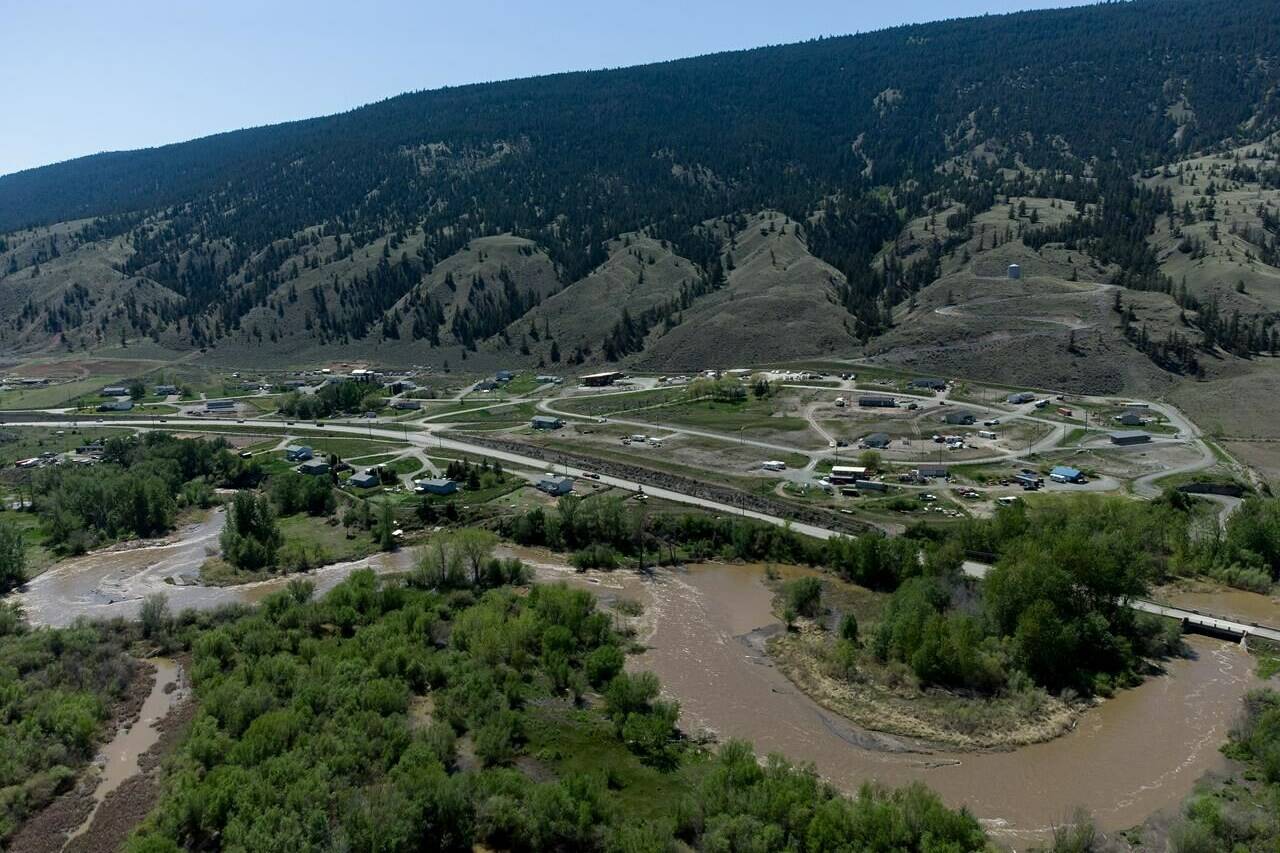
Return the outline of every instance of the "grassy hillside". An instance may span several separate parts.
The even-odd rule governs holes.
[[[765,362],[791,360],[825,353],[850,351],[858,344],[854,331],[856,320],[841,307],[836,285],[845,281],[839,272],[810,253],[802,226],[780,212],[767,211],[741,219],[726,245],[722,265],[728,271],[725,285],[681,312],[679,323],[653,341],[641,361],[644,366],[689,369],[714,366],[729,367]]]

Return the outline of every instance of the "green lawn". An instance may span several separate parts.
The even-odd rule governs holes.
[[[534,402],[523,403],[497,406],[490,408],[462,408],[455,412],[441,416],[432,418],[433,422],[445,423],[472,424],[486,428],[493,428],[524,425],[528,423],[537,411]]]
[[[614,414],[622,414],[636,409],[683,400],[686,395],[686,389],[682,387],[674,387],[629,393],[608,393],[596,395],[587,395],[556,401],[555,407],[566,412],[587,416],[602,416]]]
[[[727,433],[743,433],[808,430],[809,424],[802,418],[775,415],[775,401],[770,399],[760,400],[749,398],[738,402],[725,402],[708,400],[685,402],[664,406],[654,414],[655,419],[692,427]]]
[[[407,448],[408,445],[397,442],[349,437],[320,437],[313,433],[299,439],[299,443],[305,443],[312,447],[316,454],[335,454],[344,459],[394,452]]]
[[[278,519],[278,523],[283,539],[282,551],[292,543],[304,544],[313,555],[319,552],[321,565],[355,560],[376,553],[379,549],[371,533],[352,527],[350,539],[342,524],[331,524],[329,518],[299,514]],[[280,574],[280,570],[254,573],[240,571],[218,558],[207,560],[200,570],[202,582],[214,586],[234,585],[259,580]]]

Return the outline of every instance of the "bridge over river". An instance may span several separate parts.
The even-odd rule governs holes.
[[[1280,644],[1280,628],[1215,616],[1195,610],[1166,605],[1141,599],[1131,599],[1129,606],[1142,612],[1179,620],[1186,631],[1239,640],[1256,637]],[[980,579],[985,577],[992,567],[988,564],[967,559],[963,564],[963,570],[966,575]]]

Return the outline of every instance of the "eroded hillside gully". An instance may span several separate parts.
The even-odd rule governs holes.
[[[549,554],[519,551],[544,581],[561,580],[588,587],[604,597],[633,597],[646,606],[641,633],[648,650],[632,660],[632,667],[653,670],[681,705],[684,729],[753,740],[762,752],[776,751],[813,764],[827,779],[850,791],[868,779],[894,785],[921,779],[952,804],[969,806],[997,837],[1015,845],[1040,839],[1078,805],[1089,810],[1103,829],[1128,828],[1160,809],[1176,808],[1202,774],[1225,766],[1218,750],[1247,690],[1256,683],[1247,653],[1229,642],[1191,636],[1192,657],[1169,663],[1167,672],[1084,713],[1072,732],[1051,741],[1004,752],[953,753],[856,728],[802,694],[766,658],[760,636],[778,627],[761,565],[708,564],[642,577],[627,573],[580,574]],[[191,582],[223,522],[221,512],[187,529],[174,545],[122,551],[69,561],[32,582],[21,600],[34,622],[64,625],[78,616],[132,615],[144,595],[163,590],[174,609],[211,607],[230,602],[255,603],[287,581],[282,579],[230,588],[208,588]],[[413,562],[411,550],[323,568],[310,576],[321,592],[362,566],[381,572],[404,570]],[[1216,603],[1201,593],[1196,602],[1209,609]],[[1239,594],[1226,593],[1236,609]]]

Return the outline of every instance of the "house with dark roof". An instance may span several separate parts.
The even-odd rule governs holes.
[[[569,477],[546,476],[539,480],[536,487],[547,494],[554,496],[559,496],[568,494],[573,491],[574,480]]]
[[[891,442],[891,438],[888,434],[881,432],[869,434],[861,440],[863,447],[879,449],[887,448]]]
[[[450,479],[444,478],[434,478],[430,479],[420,480],[415,482],[415,491],[421,494],[428,494],[444,496],[454,494],[457,492],[458,487],[456,482]]]
[[[329,464],[325,461],[316,459],[311,459],[304,462],[297,467],[299,473],[312,476],[317,476],[328,475],[331,469]]]
[[[370,471],[354,474],[347,480],[347,484],[352,487],[359,488],[372,488],[380,485],[380,480],[377,474]]]
[[[861,407],[878,408],[896,408],[897,404],[893,397],[874,395],[863,395],[858,398],[858,404]]]

